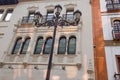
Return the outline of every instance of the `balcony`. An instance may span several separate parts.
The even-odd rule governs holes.
[[[31,17],[26,16],[22,18],[21,24],[32,24],[34,21],[34,17],[33,16]]]
[[[71,25],[75,26],[75,20],[73,16],[73,14],[63,14],[61,18],[61,21],[59,21],[59,26],[63,26],[63,25],[67,26]],[[43,15],[45,16],[42,16],[41,20],[38,21],[40,22],[42,26],[53,26],[54,24],[53,25],[54,17],[53,15],[46,16],[48,15]],[[20,22],[20,24],[24,25],[25,24],[33,24],[34,22],[34,16],[30,17],[26,16],[25,17],[24,16]]]
[[[74,14],[63,14],[61,18],[61,19],[58,24],[60,26],[64,26],[62,25],[68,26],[73,24],[73,27],[75,25],[75,21],[73,15]],[[39,20],[43,26],[51,26],[55,25],[53,24],[54,20],[54,16],[52,15],[46,16],[48,15],[44,15],[41,20]],[[44,24],[45,25],[43,25],[43,24]]]
[[[120,30],[114,30],[113,28],[112,32],[113,40],[118,40],[119,42],[120,38]]]
[[[115,72],[114,76],[115,80],[120,80],[120,74],[116,74]]]
[[[107,10],[110,11],[115,11],[120,10],[120,3],[107,3],[106,6]]]

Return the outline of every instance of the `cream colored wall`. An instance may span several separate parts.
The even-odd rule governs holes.
[[[65,14],[66,10],[66,5],[70,5],[67,7],[74,7],[75,10],[79,9],[82,13],[81,21],[79,25],[80,26],[73,26],[65,27],[61,28],[58,26],[55,43],[54,53],[53,60],[53,65],[51,75],[51,80],[86,80],[90,79],[91,76],[92,78],[92,80],[94,80],[94,73],[91,74],[91,75],[86,72],[89,70],[90,70],[94,72],[94,64],[93,49],[93,45],[92,26],[91,5],[89,4],[89,0],[81,0],[83,1],[75,0],[61,0],[63,1],[55,0],[51,0],[49,3],[47,0],[45,1],[35,1],[25,2],[21,2],[14,7],[14,10],[13,15],[10,22],[0,22],[1,25],[5,25],[8,27],[1,27],[1,29],[0,30],[4,32],[2,33],[6,33],[0,41],[0,42],[2,45],[1,47],[0,45],[1,57],[0,61],[4,63],[5,64],[0,70],[0,80],[26,80],[37,80],[42,79],[40,80],[45,80],[45,71],[47,68],[48,59],[49,55],[36,55],[38,56],[33,55],[34,48],[37,37],[41,35],[44,36],[44,41],[47,37],[48,36],[52,36],[53,27],[49,28],[48,27],[44,28],[45,27],[35,28],[34,24],[33,27],[29,28],[23,28],[24,26],[19,27],[15,27],[15,26],[22,17],[28,15],[28,8],[36,7],[39,9],[36,11],[40,11],[40,12],[45,15],[47,10],[46,9],[45,7],[48,6],[54,6],[58,4],[60,4],[63,8],[61,14]],[[61,36],[64,35],[67,37],[67,42],[68,40],[70,35],[75,35],[77,39],[77,43],[76,47],[77,47],[75,55],[68,55],[67,53],[64,55],[57,55],[57,51],[59,39],[60,35]],[[26,36],[30,36],[32,38],[31,39],[27,54],[25,55],[11,55],[11,52],[15,41],[18,36],[22,36],[23,40],[24,40]],[[36,70],[34,69],[35,63],[39,69],[40,70]],[[11,65],[14,69],[9,69],[7,68]],[[1,6],[0,8],[4,8],[6,6]],[[65,66],[65,70],[64,70],[61,68]],[[25,68],[24,70],[26,64],[27,66],[26,70]],[[4,43],[2,42],[5,41]]]

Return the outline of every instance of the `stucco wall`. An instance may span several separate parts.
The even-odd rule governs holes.
[[[120,12],[116,11],[118,12],[112,11],[114,12],[110,12],[108,13],[107,11],[106,4],[105,0],[100,0],[101,6],[101,11],[102,23],[104,38],[104,40],[107,40],[112,41],[113,40],[112,33],[112,29],[113,29],[111,21],[112,18],[120,17]],[[120,46],[116,46],[110,45],[112,46],[105,46],[106,61],[107,63],[108,79],[109,80],[113,80],[114,78],[114,74],[117,73],[118,73],[117,67],[116,56],[116,55],[120,55]]]
[[[1,38],[0,43],[3,46],[0,46],[1,60],[4,64],[4,62],[9,62],[9,64],[6,65],[6,63],[1,69],[0,74],[0,80],[22,80],[20,79],[27,80],[40,80],[38,79],[44,80],[45,78],[45,71],[47,67],[48,58],[48,54],[47,56],[40,55],[38,56],[30,55],[34,53],[33,52],[35,44],[35,42],[37,38],[37,36],[41,35],[45,37],[45,36],[52,35],[53,28],[48,28],[44,29],[45,31],[40,31],[43,30],[43,29],[39,28],[36,29],[34,25],[32,28],[16,28],[15,26],[22,17],[28,15],[28,8],[33,7],[38,7],[38,11],[45,15],[47,10],[46,9],[45,7],[51,5],[56,6],[54,5],[60,4],[63,8],[61,14],[65,14],[66,12],[65,4],[66,5],[74,4],[74,10],[75,10],[79,9],[82,13],[81,21],[80,26],[74,26],[76,27],[70,26],[69,27],[71,28],[65,29],[63,26],[63,29],[60,29],[60,27],[57,31],[56,42],[54,52],[55,53],[54,56],[53,63],[55,63],[55,65],[53,65],[52,70],[51,80],[88,80],[88,78],[92,77],[93,80],[94,80],[94,73],[90,76],[87,72],[87,70],[92,68],[93,73],[94,72],[94,68],[93,45],[92,26],[91,7],[90,3],[89,5],[89,0],[83,0],[82,2],[78,0],[65,0],[61,1],[57,0],[58,1],[51,0],[49,3],[47,0],[45,1],[37,1],[25,2],[21,2],[13,7],[14,7],[14,11],[11,19],[9,23],[8,21],[8,25],[6,22],[0,22],[1,26],[8,26],[6,27],[1,27],[0,31],[1,31],[6,34]],[[74,34],[77,38],[77,44],[76,55],[72,56],[66,55],[62,55],[62,56],[55,54],[57,53],[57,49],[59,37],[61,35],[69,36]],[[11,54],[12,49],[17,36],[20,36],[24,37],[29,36],[31,37],[31,41],[28,49],[28,53],[25,55],[8,55],[6,54]],[[36,62],[34,63],[40,63],[40,65],[38,65],[39,70],[35,70],[34,67],[34,65],[29,65],[25,70],[23,65],[16,65],[16,63],[22,62],[26,61],[30,63],[32,60]],[[0,8],[9,7],[11,7],[12,6],[1,6]],[[9,69],[7,68],[11,65],[14,69]],[[10,61],[15,63],[15,65],[11,64],[13,63],[10,64]],[[61,64],[60,60],[63,60],[62,65],[59,64]],[[61,68],[65,66],[65,70]],[[44,64],[46,65],[42,65],[42,61]],[[78,63],[82,66],[80,66],[76,63]],[[67,64],[71,64],[73,66],[71,66]],[[5,41],[4,43],[2,42]],[[33,60],[36,59],[38,60]],[[64,61],[63,59],[64,57]]]

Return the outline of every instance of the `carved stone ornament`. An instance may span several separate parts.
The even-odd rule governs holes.
[[[30,11],[36,11],[38,8],[39,10],[39,8],[35,6],[30,6],[32,7],[28,7],[27,10]]]
[[[77,6],[77,4],[69,3],[71,4],[63,5],[67,8],[73,8]]]
[[[82,27],[83,23],[81,20],[78,25],[78,29],[79,31]]]
[[[112,17],[111,20],[111,25],[113,28],[114,24],[114,20],[120,20],[120,17]]]
[[[55,6],[53,5],[49,5],[44,7],[48,10],[54,9]]]

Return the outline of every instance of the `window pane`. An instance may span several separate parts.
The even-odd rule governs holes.
[[[64,37],[62,38],[60,38],[58,51],[58,54],[65,54],[66,48],[66,38]]]
[[[19,40],[18,38],[15,44],[13,49],[12,54],[15,54],[19,52],[17,51],[19,51],[22,40],[20,37]]]
[[[50,54],[52,46],[52,38],[48,38],[46,42],[45,41],[44,53],[45,54]]]
[[[67,18],[67,20],[73,20],[73,14],[74,10],[67,10],[66,14]]]
[[[117,66],[120,73],[120,57],[117,57],[117,63],[118,65]]]
[[[43,38],[39,38],[37,41],[34,54],[40,54],[40,53],[42,50],[43,42]]]
[[[28,38],[28,40],[27,38],[23,44],[21,52],[21,54],[26,54],[29,44],[30,40],[30,38]]]
[[[68,54],[75,54],[76,48],[76,38],[73,37],[69,39],[69,43],[68,50]]]
[[[0,18],[1,20],[4,10],[0,10]]]
[[[54,13],[53,11],[48,11],[47,14],[47,20],[52,20]]]
[[[29,12],[28,19],[28,23],[32,23],[34,20],[34,15],[35,11],[31,12]]]
[[[7,21],[9,21],[12,15],[13,10],[8,10],[7,12],[4,20]]]
[[[114,21],[114,30],[119,31],[120,29],[120,21],[119,20],[115,20],[117,21]]]

